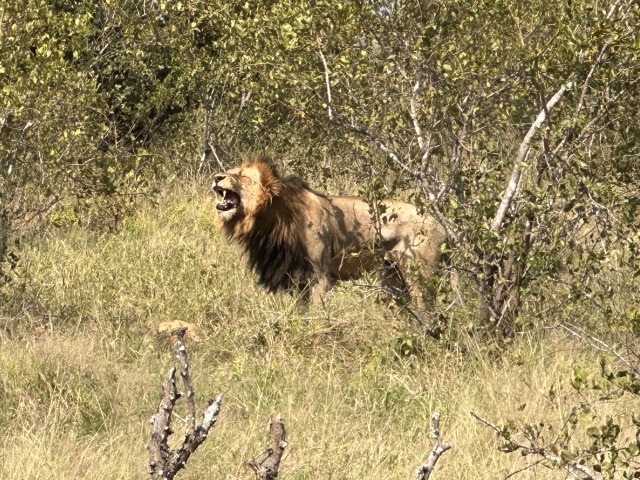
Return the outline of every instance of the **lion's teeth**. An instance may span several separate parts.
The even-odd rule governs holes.
[[[222,193],[223,199],[226,199],[226,196],[228,191],[225,188]]]

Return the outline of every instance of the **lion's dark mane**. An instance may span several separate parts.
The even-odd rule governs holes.
[[[275,170],[271,169],[271,180],[278,183],[273,186],[270,201],[255,217],[251,230],[241,235],[238,240],[248,257],[249,266],[258,274],[259,282],[272,292],[282,288],[296,287],[302,289],[307,287],[314,273],[313,268],[309,260],[305,234],[305,192],[310,188],[296,176],[280,178]]]

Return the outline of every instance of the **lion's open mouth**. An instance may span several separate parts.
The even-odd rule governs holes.
[[[223,188],[216,185],[213,189],[216,193],[218,195],[223,198],[216,204],[216,209],[222,211],[227,211],[232,209],[237,208],[240,203],[240,197],[234,192],[228,189]]]

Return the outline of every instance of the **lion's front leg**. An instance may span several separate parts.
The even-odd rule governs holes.
[[[432,284],[431,271],[425,263],[412,257],[406,249],[402,254],[396,251],[386,252],[382,276],[382,285],[394,298],[422,315],[426,315],[435,305],[435,292]]]
[[[398,260],[393,254],[387,254],[383,260],[383,266],[381,278],[381,287],[396,299],[399,299],[408,294],[408,289],[407,284],[400,269]]]
[[[330,288],[331,284],[329,278],[325,275],[320,274],[316,274],[315,278],[311,281],[310,286],[310,298],[313,304],[318,305],[325,305],[326,301],[326,295]]]

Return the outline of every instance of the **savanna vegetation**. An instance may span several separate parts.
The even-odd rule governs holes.
[[[514,1],[510,0],[243,2],[176,0],[6,0],[0,8],[0,477],[10,479],[143,478],[147,473],[148,418],[157,406],[159,386],[175,356],[171,340],[156,333],[160,322],[182,320],[199,326],[198,338],[189,342],[193,377],[199,395],[225,393],[219,422],[178,478],[249,478],[245,462],[264,447],[264,426],[273,411],[283,414],[290,442],[281,466],[282,478],[409,478],[431,447],[427,425],[433,410],[442,412],[443,439],[454,446],[437,465],[435,478],[520,478],[637,478],[639,469],[640,333],[640,8],[635,0]],[[294,295],[264,293],[214,226],[209,176],[252,152],[268,153],[284,172],[298,174],[320,191],[363,195],[375,214],[384,198],[400,198],[437,217],[448,228],[447,263],[437,280],[438,301],[421,324],[379,287],[376,277],[338,284],[326,306],[304,306]]]

